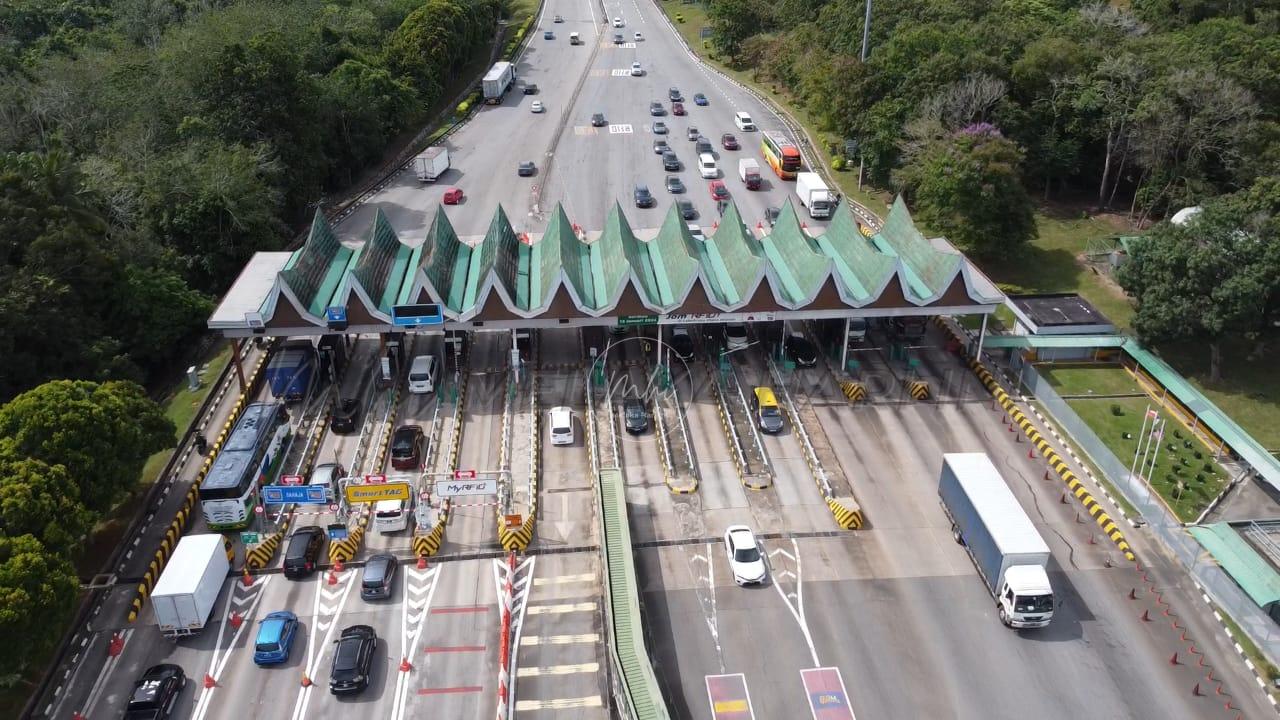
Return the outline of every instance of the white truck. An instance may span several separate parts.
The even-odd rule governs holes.
[[[428,148],[414,158],[414,167],[417,178],[422,182],[435,182],[450,166],[450,160],[447,148],[437,146]]]
[[[834,195],[817,173],[807,172],[801,172],[796,174],[796,193],[802,205],[807,208],[811,218],[818,219],[830,217],[835,205]]]
[[[997,612],[1002,623],[1011,628],[1037,628],[1047,626],[1054,614],[1054,595],[1046,571],[1050,555],[1049,548],[987,455],[983,453],[944,453],[938,491],[945,512],[951,520],[953,537],[965,547],[986,587],[996,601]]]
[[[762,178],[760,171],[760,167],[756,160],[749,158],[740,159],[738,168],[740,178],[749,190],[757,190],[761,187]]]
[[[515,78],[514,67],[510,62],[502,61],[494,64],[484,77],[482,81],[482,88],[484,100],[487,104],[500,104],[503,96],[511,86]]]
[[[173,639],[196,634],[203,629],[213,609],[230,569],[222,534],[201,534],[182,537],[150,596],[150,600],[161,635]]]

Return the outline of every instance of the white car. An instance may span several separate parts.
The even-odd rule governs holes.
[[[750,115],[745,112],[736,112],[734,118],[735,125],[739,130],[746,131],[756,131],[756,126]]]
[[[637,61],[632,63],[630,70],[630,74],[633,76],[642,76],[644,71],[643,70],[641,63]]]
[[[623,28],[623,22],[620,17],[614,17],[613,20],[613,28]]]
[[[635,32],[634,35],[634,41],[639,42],[643,40],[643,35],[639,32]]]
[[[688,227],[691,235],[694,240],[705,243],[707,239],[703,231],[699,225],[695,224],[689,224]]]
[[[541,101],[533,101],[531,107],[531,113],[542,113],[545,111],[545,107]]]
[[[703,153],[698,156],[698,165],[700,176],[705,179],[714,179],[718,177],[719,173],[715,157],[709,153]]]
[[[725,540],[727,559],[736,584],[740,586],[763,583],[767,576],[767,568],[759,544],[752,531],[746,525],[733,525],[728,528],[725,534]]]
[[[727,323],[724,328],[727,348],[729,350],[740,350],[746,348],[749,344],[746,324],[741,323]]]

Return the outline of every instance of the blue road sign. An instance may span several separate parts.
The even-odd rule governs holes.
[[[441,306],[437,304],[414,304],[412,305],[396,305],[392,307],[392,321],[394,326],[401,327],[412,327],[443,324],[444,320]]]
[[[270,485],[262,487],[262,502],[267,505],[275,505],[295,503],[300,504],[326,504],[328,501],[326,497],[326,487],[321,485],[287,486]]]
[[[344,306],[331,306],[326,309],[326,319],[328,323],[347,323],[347,308]]]
[[[328,525],[327,531],[329,539],[335,541],[348,539],[349,534],[348,527],[344,524]]]

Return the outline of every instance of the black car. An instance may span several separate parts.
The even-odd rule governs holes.
[[[533,176],[536,171],[536,165],[531,161],[521,161],[518,166],[518,176],[525,177]]]
[[[633,195],[636,207],[641,208],[649,208],[654,206],[656,202],[647,185],[641,184],[635,186]]]
[[[392,437],[390,454],[392,468],[398,470],[414,470],[421,465],[425,442],[425,434],[421,426],[414,424],[398,427]]]
[[[690,200],[681,199],[676,201],[676,206],[683,220],[692,220],[697,219],[698,213],[694,205]]]
[[[614,44],[621,44],[624,42],[623,35],[620,33],[614,33],[613,40]]]
[[[670,150],[670,147],[666,140],[659,139],[654,141],[653,147],[655,153],[660,155]]]
[[[800,367],[811,367],[817,364],[817,349],[814,344],[803,336],[794,334],[788,336],[784,341],[784,350],[787,357]]]
[[[677,155],[672,151],[667,151],[663,153],[662,160],[664,170],[669,171],[679,171],[681,168],[680,162]]]
[[[766,218],[771,228],[775,225],[780,213],[780,208],[776,207],[767,207],[765,213]]]
[[[337,434],[345,434],[355,432],[359,414],[359,401],[354,398],[341,398],[335,405],[331,420],[331,431]]]
[[[366,562],[363,570],[360,594],[362,599],[366,600],[383,599],[390,597],[398,565],[395,557],[388,554],[380,554],[370,557]]]
[[[666,115],[666,110],[662,103],[654,101],[656,102],[651,102],[649,111],[650,111],[651,116],[662,116]]]
[[[678,88],[673,87],[669,89],[669,97],[670,101],[675,102],[683,102],[683,98],[681,93]]]
[[[522,90],[523,94],[527,95],[531,95],[539,93],[539,86],[535,83],[531,83],[523,86]]]
[[[683,360],[689,360],[693,358],[694,348],[693,341],[687,328],[681,327],[677,327],[672,330],[669,342],[670,347],[677,357]]]
[[[170,716],[186,683],[186,677],[182,667],[172,664],[160,664],[148,668],[135,684],[124,713],[124,720],[162,720]]]
[[[376,630],[367,625],[354,625],[344,629],[336,643],[331,671],[329,686],[331,694],[356,694],[366,689],[369,684],[369,675],[374,654],[377,644]]]
[[[319,526],[304,526],[296,528],[290,536],[285,551],[283,563],[283,574],[288,579],[299,579],[309,576],[316,568],[319,556],[325,542],[326,534]]]
[[[550,30],[546,30],[548,31],[544,31],[544,40],[554,40],[554,32]]]
[[[591,123],[593,127],[604,127],[607,123],[605,117],[602,113],[594,113],[591,118]]]
[[[667,176],[665,182],[666,189],[671,193],[675,194],[684,193],[686,189],[681,179],[677,176]]]
[[[649,424],[648,414],[642,401],[634,397],[625,399],[623,409],[625,429],[630,434],[639,434],[648,430]]]

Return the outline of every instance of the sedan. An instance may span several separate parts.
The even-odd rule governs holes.
[[[784,351],[787,357],[799,367],[814,367],[817,362],[817,349],[811,341],[799,334],[791,334],[784,341]]]
[[[698,213],[693,203],[688,200],[681,199],[676,201],[676,207],[683,220],[692,220],[698,218]]]
[[[267,615],[259,624],[258,632],[255,640],[253,661],[259,666],[283,663],[288,661],[292,644],[298,628],[298,618],[294,613],[287,611],[276,611]]]
[[[687,190],[679,176],[667,176],[665,182],[665,186],[669,193],[678,194],[683,193]]]
[[[739,586],[763,583],[767,576],[767,570],[760,546],[752,531],[746,525],[733,525],[728,528],[725,534],[726,555],[735,581]]]
[[[634,41],[639,42],[643,40],[643,35],[639,32],[635,32],[634,35]]]
[[[712,199],[717,201],[726,200],[729,198],[729,193],[723,180],[714,180],[709,184],[709,188]]]
[[[555,36],[553,31],[549,30],[544,31],[544,40],[553,40]]]
[[[632,63],[630,70],[630,74],[633,76],[642,76],[644,73],[641,63],[637,62]]]
[[[687,130],[686,136],[689,141],[696,141],[700,137],[700,133],[697,127],[690,126]]]
[[[541,101],[533,101],[531,105],[531,112],[536,114],[537,113],[542,113],[545,111],[545,107]]]
[[[663,153],[662,159],[663,169],[670,172],[678,172],[681,168],[680,162],[677,155],[671,151],[667,151]]]
[[[162,720],[170,716],[186,683],[185,673],[180,666],[172,664],[160,664],[151,667],[136,681],[124,713],[124,720]]]
[[[641,208],[648,208],[653,207],[656,203],[655,199],[647,186],[648,185],[640,184],[635,186],[633,194],[636,207]]]
[[[539,93],[539,86],[535,83],[531,83],[523,86],[522,89],[522,93],[526,95],[531,95]]]
[[[680,90],[674,86],[669,89],[669,99],[674,102],[684,101]]]
[[[676,116],[684,116],[686,112],[681,102],[672,102],[672,114]]]
[[[630,434],[640,434],[648,430],[649,424],[649,417],[644,405],[640,399],[632,397],[625,400],[623,412],[625,429]]]
[[[518,164],[518,176],[525,177],[533,176],[536,172],[536,165],[531,161],[524,161]]]
[[[332,694],[353,694],[361,692],[368,687],[370,670],[377,643],[376,631],[368,625],[354,625],[343,630],[336,644],[331,671],[329,687]]]
[[[613,36],[613,40],[614,44],[621,45],[624,41],[623,35],[620,33],[615,33]]]
[[[603,113],[594,113],[591,118],[591,125],[594,127],[602,127],[608,124]]]
[[[721,143],[724,150],[739,150],[740,146],[739,142],[735,136],[731,133],[723,133],[721,139]]]
[[[696,105],[701,106],[707,106],[709,103],[708,98],[702,93],[696,93],[694,96],[694,101]]]
[[[354,398],[342,398],[336,404],[331,418],[330,429],[334,434],[345,434],[354,432],[359,418],[359,401]],[[448,203],[446,192],[446,205]]]
[[[442,200],[443,204],[448,205],[458,205],[462,201],[464,196],[463,191],[459,188],[454,187],[448,189],[444,194]]]
[[[660,139],[654,141],[653,147],[654,153],[660,155],[666,152],[670,151],[670,147],[666,140]]]
[[[663,121],[658,121],[654,123],[652,130],[656,134],[668,134],[668,128]]]
[[[420,425],[402,425],[393,434],[390,451],[392,467],[397,470],[414,470],[421,465],[425,442],[425,433]]]
[[[765,217],[771,227],[775,226],[781,211],[779,207],[767,207],[765,213]]]
[[[560,15],[556,15],[554,18],[554,22],[557,23],[562,23],[564,22],[564,18]]]
[[[698,224],[689,224],[688,229],[692,238],[700,243],[704,243],[707,241],[707,237]]]
[[[666,111],[664,107],[660,102],[655,101],[650,103],[649,111],[651,115],[657,117],[666,115]]]

